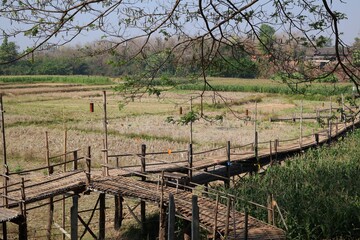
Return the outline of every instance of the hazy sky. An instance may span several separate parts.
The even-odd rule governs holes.
[[[360,0],[332,0],[333,4],[332,9],[342,12],[346,14],[348,19],[340,21],[340,31],[343,32],[342,38],[345,43],[351,45],[354,41],[354,37],[360,37]],[[101,36],[95,32],[90,32],[86,35],[80,36],[73,41],[71,45],[79,44],[83,45],[92,41],[99,40]],[[18,37],[15,39],[10,37],[10,41],[15,41],[17,45],[19,45],[22,50],[27,46],[29,46],[29,40],[23,37]],[[6,21],[0,18],[0,28],[6,27]],[[341,1],[347,3],[342,5]]]

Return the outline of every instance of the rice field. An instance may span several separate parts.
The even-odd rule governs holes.
[[[83,84],[79,82],[62,82],[26,80],[12,83],[1,80],[0,91],[3,95],[8,162],[10,171],[18,171],[45,165],[46,154],[45,141],[45,132],[48,132],[50,153],[51,157],[63,153],[65,146],[65,130],[67,135],[66,150],[80,149],[84,154],[89,145],[92,149],[92,167],[101,169],[104,132],[103,90],[107,92],[107,124],[108,132],[109,154],[132,153],[140,153],[141,144],[147,144],[147,152],[163,152],[187,149],[190,142],[190,126],[170,123],[166,120],[170,117],[177,121],[192,110],[200,114],[201,110],[207,117],[195,121],[192,126],[192,135],[194,151],[201,151],[224,145],[230,140],[232,146],[248,144],[254,141],[254,130],[258,130],[260,142],[278,139],[291,139],[300,137],[300,122],[270,122],[268,118],[300,116],[302,108],[303,116],[313,115],[315,110],[338,106],[335,102],[330,103],[330,97],[313,100],[304,99],[300,96],[295,96],[263,92],[246,92],[232,91],[216,93],[209,91],[200,98],[201,92],[197,90],[174,90],[162,93],[160,97],[145,95],[141,98],[125,99],[123,95],[113,90],[114,84]],[[38,220],[44,218],[43,211],[30,211],[29,221],[37,223],[29,226],[29,239],[38,239],[45,236],[46,222]],[[114,202],[107,197],[107,237],[126,239],[121,234],[134,227],[130,216],[125,221],[125,226],[120,233],[112,230],[112,212]],[[323,128],[316,121],[303,121],[303,136]],[[93,208],[96,201],[96,194],[82,197],[81,211]],[[251,84],[244,80],[243,86],[256,84],[270,87],[274,83],[267,80],[252,80]],[[218,84],[235,85],[240,80],[234,79],[214,79]],[[122,165],[138,164],[138,159],[130,158],[120,159]],[[183,160],[187,158],[186,154],[174,156],[169,155],[165,161]],[[55,214],[55,222],[60,223],[61,205],[57,202]],[[60,239],[59,231],[53,230],[53,239]],[[221,121],[213,120],[219,115],[223,116]],[[127,199],[129,206],[137,204]],[[90,103],[94,106],[94,111],[90,112]],[[91,227],[97,229],[96,220]],[[68,210],[71,204],[68,200],[66,204]],[[86,234],[84,239],[93,239]],[[8,230],[16,233],[16,228]],[[151,209],[157,211],[156,207]]]

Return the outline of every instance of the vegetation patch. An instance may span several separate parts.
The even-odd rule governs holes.
[[[258,175],[243,179],[237,187],[228,191],[240,198],[261,203],[266,205],[268,195],[272,194],[281,210],[289,229],[288,234],[288,239],[358,239],[360,235],[360,177],[359,173],[360,167],[360,150],[358,146],[360,139],[360,130],[356,132],[345,140],[337,143],[334,146],[311,150],[305,154],[286,161],[284,166],[275,166],[269,169],[265,175]],[[251,215],[266,221],[267,215],[265,210],[249,206],[240,201],[236,203],[238,209],[249,208]],[[283,226],[278,215],[277,216],[277,226]]]
[[[0,82],[5,83],[45,83],[43,82],[50,83],[70,83],[94,85],[103,84],[113,84],[113,83],[110,78],[106,77],[96,76],[66,76],[40,75],[36,75],[34,76],[0,76]]]

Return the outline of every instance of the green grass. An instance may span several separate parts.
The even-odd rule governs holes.
[[[352,88],[351,84],[344,83],[338,84],[317,83],[309,85],[299,85],[296,90],[294,86],[292,88],[285,84],[283,84],[273,80],[259,79],[243,79],[221,78],[210,78],[209,82],[212,86],[214,90],[218,91],[231,92],[248,92],[269,93],[280,94],[293,95],[300,92],[301,96],[311,97],[317,99],[322,96],[330,96],[342,94],[352,94]],[[182,90],[203,90],[204,86],[201,82],[201,84],[188,84],[177,86],[177,89]],[[208,86],[205,90],[212,90]]]
[[[345,140],[337,143],[333,146],[310,150],[303,155],[288,160],[285,165],[275,166],[268,170],[264,176],[258,175],[243,179],[236,188],[229,190],[234,194],[240,197],[266,205],[267,197],[269,193],[273,194],[284,215],[286,223],[289,228],[288,239],[360,239],[360,177],[359,173],[360,165],[360,150],[358,146],[360,142],[360,131],[356,131]],[[239,209],[249,208],[252,216],[266,221],[267,215],[265,210],[247,205],[240,201],[236,203]],[[277,218],[277,226],[283,226],[279,218]]]
[[[71,83],[82,84],[95,85],[109,84],[113,84],[113,83],[110,78],[106,77],[98,76],[57,76],[47,75],[45,76],[41,75],[37,75],[35,76],[0,76],[0,82],[3,83]]]

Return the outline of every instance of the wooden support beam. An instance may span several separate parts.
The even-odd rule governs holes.
[[[72,204],[73,202],[71,209],[71,215],[70,219],[71,225],[71,240],[77,240],[78,238],[78,200],[79,196],[77,195],[73,195],[72,198]]]
[[[115,195],[114,198],[115,204],[114,221],[114,228],[115,230],[119,230],[121,228],[123,217],[123,199],[121,195]]]
[[[173,194],[169,193],[169,197],[168,218],[168,240],[172,240],[175,239],[175,202]]]
[[[192,198],[192,213],[191,230],[191,240],[198,240],[200,239],[199,228],[199,212],[198,201],[198,197],[197,195],[193,195]]]
[[[214,218],[213,233],[213,240],[216,240],[217,236],[217,231],[218,211],[219,200],[219,196],[217,193],[216,198],[216,202],[214,212],[215,210],[214,214]]]
[[[226,147],[227,154],[226,171],[226,178],[228,178],[224,181],[225,183],[225,188],[229,188],[230,186],[230,172],[231,158],[231,154],[230,156],[231,152],[230,153],[231,149],[231,146],[230,141],[227,141],[227,149]]]
[[[49,199],[49,203],[48,208],[49,206],[48,212],[49,210],[48,215],[49,213],[48,218],[46,234],[46,239],[50,240],[51,238],[51,234],[52,234],[51,232],[53,223],[54,209],[54,204],[53,197],[50,197]]]
[[[146,236],[146,202],[142,200],[141,201],[140,205],[141,211],[141,233],[143,237]],[[143,144],[141,146],[141,171],[144,175],[146,172],[146,146],[147,145]],[[142,176],[142,181],[146,181],[146,177],[144,176]]]
[[[22,216],[19,223],[19,239],[23,240],[27,240],[27,213],[25,199],[26,201],[25,190],[25,182],[23,177],[21,180],[21,197],[22,201],[20,204],[20,211],[22,215]]]
[[[231,201],[230,197],[227,197],[227,205],[226,212],[225,227],[225,238],[226,240],[229,236],[229,227],[230,213]]]
[[[99,227],[98,240],[105,240],[105,225],[106,221],[105,214],[105,193],[100,193],[99,198],[99,208],[100,206],[99,213]]]
[[[248,211],[249,210],[245,209],[244,224],[245,225],[244,228],[244,240],[248,240]]]
[[[166,222],[166,213],[164,205],[164,171],[162,171],[161,178],[161,186],[159,210],[159,240],[165,240],[166,228],[165,224]]]
[[[192,173],[193,161],[193,148],[192,143],[189,144],[188,153],[188,174],[189,182],[193,181],[192,180],[192,176],[193,172]]]
[[[71,236],[65,229],[55,222],[54,221],[54,226],[58,228],[62,233],[64,238],[67,237],[69,239],[71,239]]]
[[[78,218],[81,223],[82,223],[85,228],[85,231],[89,232],[91,236],[95,239],[97,239],[97,237],[93,231],[89,228],[89,223],[86,223],[78,214]]]

